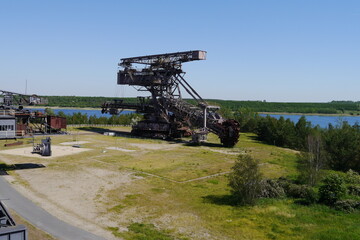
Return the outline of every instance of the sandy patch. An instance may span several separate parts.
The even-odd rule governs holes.
[[[215,152],[225,154],[232,155],[236,155],[245,154],[245,152],[244,151],[240,151],[226,150],[221,150],[209,148],[204,148],[213,152]]]
[[[180,144],[144,144],[134,143],[130,143],[129,145],[140,148],[140,149],[153,150],[171,150],[180,146]]]
[[[16,188],[47,211],[62,220],[96,234],[103,236],[107,239],[118,239],[105,229],[109,226],[114,225],[114,221],[110,219],[107,203],[107,192],[115,188],[129,184],[135,179],[131,172],[125,171],[120,172],[107,169],[89,168],[89,167],[67,172],[47,168],[22,171],[17,171],[17,175],[30,184],[26,188],[16,184]],[[12,176],[6,176],[9,182],[13,182]],[[123,216],[116,216],[118,218]]]
[[[65,146],[52,145],[51,148],[52,152],[52,156],[45,157],[38,154],[32,153],[33,149],[33,147],[28,147],[20,148],[5,150],[0,151],[0,154],[6,154],[20,156],[38,158],[45,158],[49,159],[64,156],[71,155],[91,150],[93,149],[81,148],[77,148]]]
[[[112,150],[116,150],[126,152],[134,152],[137,150],[123,149],[125,148],[113,147],[108,147],[105,149]]]
[[[88,141],[73,141],[71,142],[64,142],[59,144],[64,145],[70,145],[70,146],[74,145],[78,145],[82,144],[91,143]]]

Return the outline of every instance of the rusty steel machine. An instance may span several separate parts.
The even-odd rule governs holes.
[[[193,61],[206,59],[206,51],[195,50],[191,51],[152,55],[128,58],[123,58],[119,64],[120,68],[117,75],[117,84],[134,86],[139,91],[148,91],[152,95],[148,97],[138,97],[138,103],[129,103],[122,99],[118,99],[110,102],[103,103],[102,108],[102,113],[118,114],[125,109],[134,109],[138,112],[144,114],[144,119],[132,127],[132,134],[148,137],[157,138],[175,138],[192,135],[194,141],[204,141],[209,131],[219,136],[221,142],[224,146],[231,147],[237,143],[239,138],[239,123],[231,119],[224,119],[217,111],[219,107],[209,105],[191,86],[184,78],[185,73],[182,69],[182,63]],[[196,105],[191,104],[183,99],[181,93],[183,89],[195,100]]]

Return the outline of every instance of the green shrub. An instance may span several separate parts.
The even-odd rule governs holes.
[[[302,185],[294,184],[290,183],[290,185],[289,183],[286,189],[286,192],[287,196],[295,198],[302,198],[306,195],[305,190],[306,192],[307,187],[306,185]]]
[[[305,204],[311,204],[316,202],[317,200],[317,194],[313,188],[307,185],[301,185],[289,183],[289,184],[286,185],[285,190],[287,196],[289,197],[302,199],[302,201],[301,202]]]
[[[264,179],[266,180],[262,180],[260,184],[261,184],[261,191],[259,196],[265,198],[280,198],[285,196],[285,192],[284,189],[278,181],[270,179]]]
[[[358,196],[360,196],[360,186],[358,185],[350,185],[346,188],[348,189],[348,193],[351,195]]]
[[[319,188],[319,197],[320,197],[319,201],[328,205],[332,206],[337,201],[341,199],[346,193],[346,187],[344,183],[344,179],[340,176],[337,174],[332,174],[334,173],[330,174],[323,180],[324,184]]]
[[[303,203],[306,204],[312,204],[317,202],[318,200],[318,196],[314,189],[310,187],[307,187],[303,196]]]
[[[335,202],[334,204],[334,208],[337,210],[348,212],[352,212],[356,210],[356,209],[360,209],[360,201],[358,201],[350,199],[345,199],[347,200],[340,200]]]
[[[261,186],[260,181],[261,183],[262,176],[259,170],[258,161],[254,159],[249,155],[239,155],[238,159],[236,160],[235,164],[232,168],[232,172],[229,175],[229,185],[231,188],[231,192],[235,199],[238,204],[243,205],[250,204],[254,204],[259,197],[261,190]]]
[[[356,172],[350,169],[350,170],[346,172],[345,179],[346,183],[353,184],[360,184],[360,177],[359,173]]]

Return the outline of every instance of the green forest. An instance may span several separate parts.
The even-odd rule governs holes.
[[[231,113],[227,117],[234,118],[240,123],[241,131],[255,133],[255,139],[266,144],[292,149],[298,151],[297,158],[297,166],[299,175],[294,178],[264,179],[259,175],[258,162],[247,155],[241,155],[233,168],[233,172],[229,175],[234,201],[240,205],[254,204],[257,199],[264,198],[276,198],[280,199],[285,196],[289,198],[296,198],[299,203],[306,205],[310,205],[315,203],[327,205],[336,210],[349,213],[360,210],[360,125],[356,123],[352,126],[345,121],[335,126],[331,124],[325,129],[314,127],[307,121],[305,115],[295,123],[281,116],[279,120],[269,116],[262,117],[248,109]]]
[[[205,99],[209,104],[218,105],[223,108],[231,111],[235,111],[241,108],[245,108],[250,109],[255,112],[277,112],[294,113],[317,114],[345,114],[360,115],[360,102],[348,101],[335,101],[324,103],[305,103],[283,102],[249,101],[218,100],[216,99]],[[76,107],[83,108],[87,107],[92,108],[100,108],[102,104],[107,101],[111,101],[116,98],[110,97],[90,97],[68,96],[42,96],[48,99],[48,102],[47,106],[52,107]],[[137,102],[137,98],[123,98],[125,102],[133,103]],[[191,103],[195,103],[195,100],[186,99]]]

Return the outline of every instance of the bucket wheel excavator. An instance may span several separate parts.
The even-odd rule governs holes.
[[[185,73],[182,69],[182,63],[187,62],[206,59],[206,51],[195,50],[191,51],[181,52],[126,58],[121,59],[117,76],[117,85],[129,85],[134,87],[139,91],[147,91],[152,95],[148,97],[138,97],[138,103],[131,103],[121,99],[103,103],[102,108],[102,113],[119,114],[125,109],[133,109],[140,113],[144,114],[144,119],[132,127],[132,134],[146,137],[157,138],[176,138],[193,135],[193,141],[201,141],[206,140],[207,133],[211,132],[215,134],[219,137],[222,144],[227,147],[232,147],[238,142],[239,136],[239,123],[232,119],[224,119],[217,111],[219,107],[210,105],[205,101],[201,97],[184,78]],[[182,98],[181,93],[184,89],[195,101],[196,105],[191,104]]]

